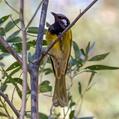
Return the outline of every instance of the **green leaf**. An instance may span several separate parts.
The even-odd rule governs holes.
[[[45,75],[47,75],[53,72],[51,68],[46,68],[45,70],[44,68]]]
[[[90,85],[96,73],[97,72],[91,72],[91,74],[90,78],[88,82],[88,87]]]
[[[76,103],[71,101],[70,105],[68,106],[71,108],[76,105]]]
[[[41,45],[47,45],[47,40],[43,40],[43,44]]]
[[[84,69],[97,70],[115,70],[119,69],[119,67],[115,67],[102,65],[92,65],[87,67]]]
[[[20,66],[18,62],[15,62],[11,64],[6,70],[7,71],[14,70],[12,69],[16,68]]]
[[[20,43],[17,42],[15,43],[12,44],[12,45],[16,52],[20,52],[21,54],[22,48],[22,43],[18,42]]]
[[[86,57],[86,53],[85,53],[84,49],[80,49],[80,59],[82,62],[85,61]]]
[[[18,67],[12,71],[9,75],[11,76],[18,72],[21,68],[21,66]]]
[[[9,39],[7,39],[7,42],[12,43],[12,42],[15,43],[15,42],[19,43],[23,40],[18,36],[14,37],[13,37]]]
[[[7,51],[2,45],[1,43],[0,45],[0,52],[7,53]]]
[[[89,54],[94,47],[95,46],[95,42],[91,43],[89,42],[86,48],[86,56],[87,58]]]
[[[4,112],[0,112],[0,117],[8,117]]]
[[[81,117],[78,119],[93,119],[92,115],[91,117]]]
[[[80,55],[80,51],[79,47],[75,41],[73,41],[73,47],[76,60],[77,58],[78,60]]]
[[[5,36],[5,32],[4,28],[0,27],[0,36]]]
[[[19,84],[22,86],[22,79],[20,78],[10,78],[5,82],[8,83],[12,83],[14,85],[18,83]]]
[[[11,30],[13,28],[18,24],[20,20],[18,19],[16,19],[16,20],[8,22],[6,26],[5,27],[5,31],[7,32]]]
[[[36,43],[36,40],[31,40],[33,41],[28,41],[28,47],[35,47]]]
[[[27,31],[28,33],[37,34],[38,34],[38,27],[29,27]]]
[[[21,30],[17,30],[17,31],[11,34],[7,39],[7,41],[11,41],[11,39],[12,39],[18,35],[20,31]]]
[[[13,85],[15,86],[17,93],[22,100],[22,92],[20,88],[19,88],[17,84]]]
[[[5,83],[4,82],[0,88],[0,89],[3,93],[7,88],[7,84]]]
[[[108,53],[104,53],[104,54],[97,55],[89,59],[88,61],[99,61],[104,59],[109,55],[109,51]]]
[[[90,42],[89,42],[86,48],[86,55],[88,55],[90,48]]]
[[[82,87],[80,82],[78,82],[78,90],[80,95],[82,95]]]
[[[2,16],[4,17],[0,18],[0,25],[4,23],[9,17],[11,15],[6,15],[8,16]]]
[[[50,86],[50,82],[48,81],[43,81],[40,85],[40,92],[43,93],[47,92],[52,91],[52,86]]]
[[[48,119],[48,116],[46,114],[39,112],[39,116],[40,118],[38,119]],[[31,119],[31,111],[26,111],[25,115],[26,117]]]
[[[71,67],[77,64],[77,60],[71,56],[69,63]]]
[[[73,110],[72,110],[69,115],[69,119],[74,119],[74,115],[75,111]]]
[[[43,113],[40,112],[39,115],[40,119],[48,119],[48,116]]]

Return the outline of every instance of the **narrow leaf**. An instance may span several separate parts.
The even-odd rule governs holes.
[[[12,69],[16,68],[20,66],[18,62],[15,62],[11,64],[6,70],[7,71],[14,70]]]
[[[0,27],[0,36],[5,36],[5,32],[4,28]]]
[[[17,84],[13,85],[15,86],[17,93],[22,100],[22,92],[20,88],[19,88]]]
[[[86,55],[88,55],[90,48],[90,42],[89,42],[86,48]]]
[[[22,48],[22,43],[18,42],[16,42],[12,44],[14,49],[17,51],[15,52],[20,52],[21,54]]]
[[[99,61],[104,59],[109,55],[109,51],[108,53],[104,53],[104,54],[97,55],[89,59],[88,61]]]
[[[92,65],[87,67],[84,69],[97,70],[115,70],[119,69],[119,67],[108,66],[102,65]]]
[[[75,111],[73,110],[72,110],[69,115],[69,119],[74,119],[74,115]]]
[[[78,82],[78,90],[80,95],[82,95],[82,87],[80,82]]]
[[[96,72],[92,72],[88,83],[88,87],[90,85],[94,77]]]
[[[22,87],[22,79],[20,78],[10,78],[5,82],[8,83],[12,83],[14,85],[17,83],[21,85]]]
[[[50,82],[48,81],[43,81],[40,85],[40,92],[43,93],[47,92],[52,91],[52,86],[50,86]]]
[[[14,37],[12,37],[6,40],[8,41],[6,42],[13,43],[11,42],[16,43],[14,42],[20,43],[22,41],[20,37],[18,36]]]
[[[0,117],[8,117],[4,112],[0,112]]]
[[[0,18],[0,25],[4,23],[9,17],[11,15],[6,15],[8,16],[2,16],[4,17]]]
[[[18,24],[20,20],[18,19],[16,19],[16,20],[8,22],[6,26],[5,27],[5,31],[7,32],[11,30],[13,28]]]
[[[9,75],[11,76],[18,72],[21,68],[21,66],[18,67],[12,71]]]
[[[68,106],[71,108],[76,105],[76,103],[71,101],[70,105]]]
[[[37,34],[38,34],[38,27],[29,27],[27,31],[28,33]]]
[[[7,41],[11,40],[12,39],[18,35],[20,31],[21,30],[17,30],[17,31],[11,34],[7,39]]]
[[[79,47],[75,41],[73,41],[73,47],[76,60],[77,58],[78,60],[80,55],[80,51]]]
[[[0,88],[0,89],[3,93],[7,88],[7,84],[5,83],[4,82]]]
[[[47,75],[53,72],[51,68],[46,68],[45,70],[44,68],[45,75]]]
[[[40,112],[39,115],[40,119],[48,119],[48,116],[45,114]]]

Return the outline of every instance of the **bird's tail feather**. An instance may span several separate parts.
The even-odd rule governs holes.
[[[68,102],[68,96],[67,98],[66,88],[65,75],[61,75],[60,77],[56,77],[57,79],[55,81],[55,86],[53,98],[53,105],[56,106],[61,106],[62,107],[67,106]]]

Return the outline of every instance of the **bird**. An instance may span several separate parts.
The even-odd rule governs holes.
[[[53,68],[55,79],[55,83],[54,92],[52,100],[54,106],[57,107],[57,106],[64,107],[68,105],[68,97],[66,89],[66,79],[65,81],[68,65],[68,64],[71,52],[72,38],[72,32],[70,28],[68,31],[64,33],[62,37],[60,38],[50,50],[49,53],[51,61],[51,63]],[[54,17],[54,23],[50,25],[46,34],[46,37],[47,45],[50,45],[53,41],[57,39],[60,34],[67,28],[70,23],[69,19],[64,15],[62,14],[51,12],[51,13]]]

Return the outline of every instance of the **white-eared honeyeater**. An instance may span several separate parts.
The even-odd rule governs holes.
[[[68,30],[56,44],[51,48],[49,52],[51,61],[52,63],[54,73],[55,77],[55,85],[53,99],[53,105],[56,106],[60,106],[62,107],[67,106],[68,102],[68,98],[66,90],[66,85],[65,76],[67,71],[69,58],[70,56],[71,50],[72,38],[72,34],[71,30]],[[46,34],[46,36],[47,44],[50,45],[53,40],[56,40],[59,34],[60,35],[64,30],[70,23],[68,19],[65,15],[61,14],[57,14],[53,12],[52,11],[52,15],[53,15],[55,20],[53,24],[49,26],[48,31]]]

